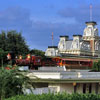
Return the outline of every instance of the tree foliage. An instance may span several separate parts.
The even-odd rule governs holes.
[[[40,56],[43,58],[46,56],[44,54],[46,53],[42,51],[43,50],[32,49],[30,52],[31,55]]]
[[[8,69],[1,68],[0,71],[0,100],[4,100],[2,99],[10,97],[12,96],[19,95],[23,94],[23,91],[22,90],[24,86],[25,85],[29,82],[29,78],[25,76],[18,72],[18,70],[14,69],[6,70]]]
[[[93,70],[98,71],[100,71],[100,60],[98,60],[98,61],[93,63]]]
[[[3,49],[0,48],[0,64],[3,68],[3,62],[5,62],[6,64],[7,60],[6,58],[8,57],[6,57],[8,53],[8,52],[3,50]]]
[[[1,32],[0,37],[0,47],[2,50],[15,53],[17,55],[21,54],[22,55],[27,54],[29,51],[28,45],[26,44],[25,40],[22,36],[21,33],[14,30],[10,30],[12,31],[6,31],[8,32],[3,31]]]

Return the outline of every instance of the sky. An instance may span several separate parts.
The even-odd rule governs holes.
[[[70,39],[72,39],[73,34],[83,34],[83,31],[85,27],[85,22],[90,21],[90,16],[89,7],[91,3],[93,7],[93,21],[96,21],[98,25],[99,31],[100,29],[100,0],[0,0],[0,31],[5,30],[5,31],[12,30],[17,30],[18,32],[22,32],[22,35],[25,39],[27,44],[28,44],[30,49],[39,49],[44,51],[46,50],[48,46],[52,45],[52,31],[53,33],[54,40],[54,45],[58,45],[60,35],[69,35]]]

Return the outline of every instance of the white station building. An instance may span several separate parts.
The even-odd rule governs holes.
[[[58,44],[58,46],[48,46],[48,47],[45,53],[46,56],[61,56],[65,55],[63,56],[67,55],[66,56],[70,55],[77,56],[87,56],[100,57],[100,38],[98,32],[98,28],[96,27],[97,23],[93,21],[89,21],[91,22],[86,22],[86,26],[83,33],[83,37],[82,35],[73,35],[73,40],[71,40],[70,41],[69,36],[60,36],[60,40]]]
[[[35,71],[29,71],[26,75],[32,80],[36,87],[33,91],[34,94],[39,94],[52,92],[57,93],[57,92],[78,93],[96,93],[96,94],[100,93],[100,72],[91,72],[88,70],[81,70],[73,69],[75,70],[64,69],[64,67],[41,67],[39,70]],[[68,36],[60,36],[60,40],[58,44],[58,46],[49,46],[46,51],[45,54],[47,56],[67,56],[71,55],[76,56],[100,57],[100,38],[98,34],[98,30],[96,26],[97,25],[96,22],[86,22],[86,27],[84,30],[83,36],[79,35],[73,35],[73,40],[70,40]]]
[[[50,71],[53,68],[47,68],[50,69],[49,71],[45,70],[46,71],[31,71],[27,73],[27,75],[33,82],[36,88],[32,90],[34,94],[39,94],[52,92],[55,93],[60,92],[60,93],[64,92],[71,93],[69,94],[74,93],[94,93],[98,94],[99,93],[100,95],[100,72],[89,72],[86,70],[82,70],[81,72],[81,70],[65,71]]]

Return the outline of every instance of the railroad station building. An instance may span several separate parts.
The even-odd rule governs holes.
[[[86,26],[84,30],[83,35],[73,35],[73,40],[71,40],[70,41],[69,36],[60,36],[60,40],[58,44],[58,46],[48,46],[47,51],[46,49],[45,55],[49,57],[55,57],[59,56],[64,59],[66,59],[64,60],[71,63],[68,65],[73,66],[74,64],[74,69],[72,68],[71,70],[71,67],[61,71],[57,70],[56,71],[54,70],[58,68],[56,66],[53,70],[52,67],[44,68],[44,70],[40,71],[34,71],[27,74],[33,81],[34,85],[35,83],[37,88],[33,91],[36,94],[48,93],[49,91],[54,92],[64,92],[64,91],[68,93],[96,93],[96,94],[100,93],[100,72],[90,72],[90,70],[86,70],[84,66],[86,66],[87,61],[90,60],[89,62],[90,64],[91,58],[91,57],[96,58],[98,59],[100,56],[100,38],[98,32],[98,28],[96,27],[97,23],[93,21],[89,21],[91,22],[86,22]],[[83,70],[79,69],[81,68],[77,69],[77,66],[82,66],[80,67],[84,68]],[[64,68],[64,66],[62,67],[61,66],[57,69],[61,68]],[[38,79],[34,78],[35,75]],[[68,58],[70,55],[71,57],[72,58]],[[82,60],[80,57],[83,57]],[[66,57],[66,58],[64,58],[62,57]],[[48,70],[45,69],[50,69]],[[52,71],[49,70],[51,70],[52,68]],[[82,65],[83,63],[83,67]],[[79,60],[78,58],[79,57]]]
[[[93,21],[89,21],[91,22],[86,22],[86,26],[83,33],[83,37],[82,35],[73,35],[73,40],[71,40],[70,41],[69,36],[60,36],[60,40],[58,44],[58,46],[48,46],[48,47],[45,53],[46,56],[70,56],[68,55],[77,56],[89,56],[96,57],[100,57],[100,38],[98,32],[98,28],[96,27],[97,23]]]
[[[96,94],[100,93],[100,72],[91,72],[84,70],[80,71],[82,70],[66,71],[54,71],[54,68],[53,71],[48,70],[50,71],[44,70],[46,71],[30,71],[27,75],[33,82],[36,88],[34,90],[33,88],[33,93],[38,94],[53,92],[56,93],[60,92],[60,93],[64,92],[71,93],[69,94],[74,93],[96,93]],[[48,68],[51,69],[53,68]]]
[[[99,59],[100,55],[100,38],[98,32],[98,28],[96,27],[97,23],[92,21],[93,22],[86,22],[86,28],[84,29],[83,36],[81,35],[73,35],[73,40],[70,40],[68,36],[60,36],[60,40],[58,44],[58,46],[48,46],[48,47],[45,53],[46,56],[53,57],[62,56],[57,58],[63,58],[62,61],[66,61],[68,63],[67,67],[66,66],[54,67],[51,66],[42,68],[43,70],[40,69],[36,71],[29,71],[27,74],[28,77],[32,80],[36,87],[37,88],[33,89],[33,93],[38,94],[53,92],[64,92],[64,91],[68,93],[96,93],[96,94],[100,93],[100,72],[90,72],[90,70],[84,68],[88,66],[86,65],[91,63],[91,57],[95,58]],[[75,56],[79,56],[80,58],[79,58]],[[62,70],[62,68],[66,68],[65,69]],[[71,66],[74,66],[72,69]],[[71,54],[71,58],[69,57]],[[85,58],[81,58],[82,56]],[[79,68],[82,67],[83,69]],[[67,68],[68,66],[70,68]],[[66,58],[63,57],[65,56]],[[78,66],[78,70],[77,68]],[[91,65],[88,65],[89,66]]]

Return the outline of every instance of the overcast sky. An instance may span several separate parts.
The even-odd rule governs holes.
[[[52,39],[51,37],[53,31],[54,35],[54,45],[57,45],[59,41],[59,36],[62,35],[69,35],[71,39],[72,37],[72,35],[75,34],[83,34],[83,30],[85,26],[85,22],[88,21],[89,21],[89,6],[92,2],[93,8],[93,21],[95,21],[98,23],[98,27],[100,31],[100,0],[0,0],[0,30],[6,30],[4,31],[11,30],[16,30],[19,32],[21,31],[23,36],[24,36],[27,43],[31,49],[35,49],[33,48],[44,50],[49,46],[52,45]]]

